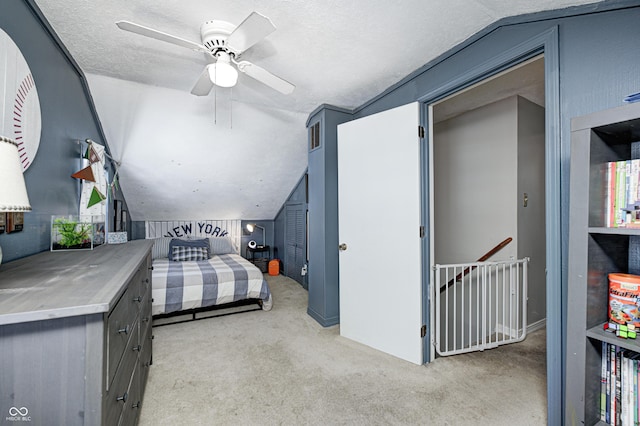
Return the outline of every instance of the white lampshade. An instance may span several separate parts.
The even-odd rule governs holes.
[[[218,55],[216,63],[209,65],[208,69],[211,82],[216,85],[222,87],[232,87],[236,85],[238,77],[238,71],[230,63],[229,55],[221,51]]]
[[[18,150],[18,144],[13,140],[0,136],[0,212],[21,212],[32,210],[28,197]]]

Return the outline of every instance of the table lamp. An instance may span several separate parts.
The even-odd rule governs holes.
[[[246,225],[246,229],[252,234],[255,228],[259,228],[262,229],[262,246],[266,246],[265,235],[265,228],[261,226],[254,223],[249,223]]]
[[[15,212],[21,212],[30,211],[31,208],[27,193],[18,148],[18,144],[13,140],[0,135],[0,214]],[[2,250],[0,246],[0,265],[2,261]]]

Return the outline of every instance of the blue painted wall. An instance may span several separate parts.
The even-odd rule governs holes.
[[[54,37],[40,19],[38,10],[31,1],[21,0],[2,1],[0,8],[0,28],[8,34],[20,49],[29,66],[35,81],[40,101],[42,124],[41,140],[36,158],[24,175],[33,211],[24,214],[24,230],[18,233],[0,234],[0,242],[6,262],[50,249],[50,225],[51,215],[78,213],[79,195],[79,181],[69,176],[79,170],[81,146],[74,141],[90,138],[103,145],[102,132],[91,101],[87,94],[84,78],[75,65],[56,42]],[[120,192],[117,199],[125,200]]]
[[[322,106],[312,114],[307,124],[311,127],[315,122],[320,122],[320,146],[310,151],[308,156],[309,214],[309,246],[308,283],[309,299],[307,313],[323,326],[331,326],[339,323],[339,282],[338,233],[338,204],[337,193],[338,189],[337,126],[351,119],[351,114],[344,109],[328,106]]]
[[[141,239],[145,239],[146,237],[146,226],[144,221],[132,221],[131,223],[131,227],[128,229],[131,229],[131,233],[128,237],[132,240]]]
[[[241,255],[247,259],[247,254],[246,249],[249,242],[253,240],[259,245],[269,245],[271,249],[269,258],[273,258],[274,228],[274,220],[241,220],[243,232],[241,239]],[[253,233],[245,235],[248,231],[246,231],[246,225],[250,223],[254,223],[264,228],[264,242],[263,239],[262,229],[258,228],[254,229]],[[256,257],[262,256],[266,258],[266,254],[256,254]]]

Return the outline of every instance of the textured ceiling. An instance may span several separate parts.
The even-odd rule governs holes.
[[[306,143],[305,120],[311,111],[323,103],[349,108],[357,107],[447,50],[502,17],[589,3],[593,0],[362,0],[339,1],[249,0],[220,1],[182,0],[145,1],[138,0],[91,2],[84,0],[36,0],[37,5],[87,77],[107,139],[115,157],[121,161],[121,184],[134,220],[161,219],[227,218],[272,219],[306,168]],[[203,54],[117,29],[115,21],[127,20],[200,43],[200,24],[216,18],[236,25],[254,10],[269,17],[278,30],[245,52],[242,57],[297,85],[292,95],[283,95],[241,74],[236,88],[220,89],[203,99],[189,94],[207,61]],[[150,148],[145,129],[154,136],[153,145],[159,149],[157,155],[141,155]],[[204,161],[204,157],[214,159],[229,158],[222,169]],[[178,156],[183,167],[174,167]]]

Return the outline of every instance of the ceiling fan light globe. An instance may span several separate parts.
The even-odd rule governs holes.
[[[231,64],[219,61],[209,67],[209,76],[212,83],[220,87],[232,87],[236,85],[238,77],[238,72]]]

